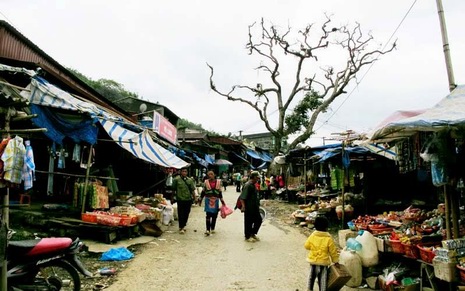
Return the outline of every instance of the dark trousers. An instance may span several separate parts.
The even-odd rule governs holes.
[[[179,228],[180,229],[184,229],[187,224],[189,216],[191,209],[192,204],[192,200],[187,200],[189,201],[177,201],[178,218]]]
[[[215,230],[216,223],[218,215],[218,213],[216,213],[206,212],[206,231]]]
[[[252,235],[256,235],[258,232],[262,223],[262,218],[258,209],[252,211],[252,210],[247,211],[249,210],[246,209],[244,213],[244,234],[246,239],[250,238]]]
[[[240,192],[241,190],[241,181],[235,181],[236,188],[236,192]]]
[[[324,291],[328,290],[327,289],[328,272],[328,268],[327,266],[315,265],[310,264],[310,270],[308,280],[308,290],[314,290],[313,287],[314,289],[315,280],[318,279],[318,282],[319,290]]]

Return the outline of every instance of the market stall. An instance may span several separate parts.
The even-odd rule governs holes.
[[[422,154],[428,155],[431,163],[433,182],[437,187],[442,187],[445,200],[445,212],[448,238],[459,238],[459,196],[455,193],[449,193],[457,187],[457,182],[464,179],[464,173],[463,166],[458,162],[462,159],[465,121],[465,85],[461,85],[456,87],[453,91],[439,102],[433,107],[417,115],[386,124],[374,132],[371,138],[371,142],[382,143],[390,143],[410,137],[419,132],[427,132],[437,140],[435,149],[431,148],[428,152],[426,146]]]

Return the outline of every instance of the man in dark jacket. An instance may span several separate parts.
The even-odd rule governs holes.
[[[241,210],[244,214],[244,230],[245,240],[248,242],[255,242],[261,240],[256,236],[259,230],[262,223],[262,218],[260,214],[260,201],[258,196],[258,192],[255,185],[258,181],[260,177],[258,172],[252,172],[249,176],[249,181],[244,185],[240,196],[241,204]]]

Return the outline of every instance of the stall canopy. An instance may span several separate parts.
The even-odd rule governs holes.
[[[117,141],[117,144],[131,153],[138,158],[164,167],[181,168],[189,166],[190,165],[166,149],[154,142],[147,128],[140,133],[134,132],[123,127],[112,121],[102,119],[100,122],[105,130],[113,140]]]
[[[251,157],[255,159],[262,160],[262,157],[255,151],[251,149],[247,149],[246,151],[247,155],[249,155]]]
[[[85,128],[77,127],[72,133],[72,127],[79,124],[89,126],[99,121],[111,137],[122,147],[132,153],[136,157],[146,161],[152,163],[165,167],[181,168],[190,165],[155,142],[146,128],[142,133],[137,133],[122,127],[116,123],[124,120],[120,117],[114,116],[103,109],[98,107],[94,104],[84,101],[57,87],[49,83],[44,79],[36,76],[31,79],[31,83],[27,86],[27,90],[22,90],[21,95],[24,99],[32,104],[31,108],[34,113],[38,113],[38,117],[32,121],[36,123],[43,122],[47,122],[54,127],[54,136],[48,136],[53,140],[59,142],[63,139],[63,136],[68,136],[76,142],[85,141],[93,144],[96,142],[97,130],[90,130],[86,132]],[[83,113],[91,118],[85,118],[81,116],[81,120],[74,115],[58,114],[48,108],[54,108],[66,110],[72,112]],[[138,125],[131,124],[134,129]]]
[[[378,130],[372,135],[371,140],[375,142],[380,142],[393,140],[408,137],[419,131],[427,131],[429,132],[440,131],[447,128],[451,129],[465,126],[465,85],[459,85],[452,92],[440,101],[433,107],[417,115],[388,123]]]
[[[233,163],[227,160],[223,159],[218,159],[215,161],[215,165],[233,165]]]
[[[239,154],[238,154],[235,152],[231,152],[234,156],[238,158],[242,161],[248,164],[250,164],[250,161],[249,161]]]
[[[328,148],[324,150],[317,153],[313,156],[310,158],[314,159],[316,163],[319,163],[327,160],[335,156],[343,154],[342,161],[343,165],[347,168],[349,166],[350,162],[350,157],[348,157],[352,154],[363,155],[370,153],[370,151],[363,147],[358,146],[352,147],[348,146],[343,148],[341,145],[340,147]]]
[[[72,111],[83,113],[87,113],[92,117],[100,116],[112,120],[116,120],[120,119],[91,103],[81,100],[67,92],[62,90],[54,85],[49,83],[43,78],[35,76],[36,77],[31,78],[31,83],[27,86],[27,90],[21,91],[21,96],[31,103],[42,106],[50,107]]]
[[[192,155],[196,162],[202,166],[206,168],[208,168],[208,162],[201,158],[195,153],[192,153]]]

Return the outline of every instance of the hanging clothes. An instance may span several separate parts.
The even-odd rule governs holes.
[[[3,178],[4,174],[4,162],[1,158],[0,161],[0,188],[5,188],[6,186],[6,184]],[[2,156],[8,143],[10,139],[11,138],[6,138],[2,140],[0,144],[0,157]]]
[[[58,158],[57,168],[60,169],[65,169],[65,158],[66,152],[64,148],[62,147],[61,146],[59,151]]]
[[[88,146],[83,146],[81,154],[81,158],[80,167],[84,169],[87,169],[88,165],[90,168],[93,165],[95,156],[95,150],[93,147],[92,149],[90,163],[91,164],[87,165],[88,157],[89,159],[90,147]]]
[[[77,162],[75,163],[79,163],[80,161],[81,148],[80,144],[78,144],[76,143],[73,149],[72,161]]]
[[[16,136],[10,140],[7,145],[4,152],[1,157],[4,162],[4,180],[16,184],[20,184],[22,179],[22,173],[24,162],[24,157],[26,153],[26,150],[23,142],[23,138]]]
[[[24,141],[26,152],[24,158],[24,164],[22,174],[22,179],[24,182],[24,190],[28,190],[32,188],[33,186],[33,181],[35,181],[35,165],[33,151],[32,147],[29,140]]]

